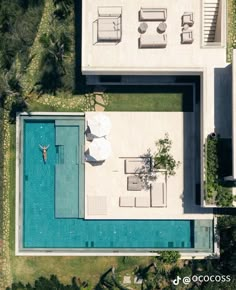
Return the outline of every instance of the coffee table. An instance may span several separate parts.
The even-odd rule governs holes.
[[[144,22],[142,22],[139,27],[140,34],[141,33],[145,33],[148,27],[148,24]]]
[[[132,191],[141,191],[142,187],[142,183],[139,177],[137,176],[128,176],[127,179],[127,190]]]

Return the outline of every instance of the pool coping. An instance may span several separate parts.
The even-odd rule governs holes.
[[[191,248],[186,249],[180,248],[176,248],[170,249],[164,248],[152,249],[146,248],[142,250],[137,248],[138,249],[130,248],[117,248],[113,250],[105,248],[99,248],[95,249],[91,248],[90,249],[84,248],[23,248],[22,243],[22,218],[23,220],[21,204],[22,192],[22,186],[20,178],[20,173],[22,168],[21,155],[22,136],[21,131],[21,118],[25,116],[30,119],[30,116],[35,117],[37,116],[42,117],[51,116],[66,117],[70,116],[77,117],[85,116],[86,113],[44,112],[36,112],[28,114],[24,112],[18,114],[16,118],[16,195],[15,210],[16,214],[15,219],[15,252],[16,256],[125,256],[158,256],[158,251],[167,250],[179,251],[183,259],[191,258],[196,257],[200,259],[205,258],[210,256],[215,258],[218,257],[219,251],[218,243],[214,238],[213,243],[213,254],[211,250],[207,251],[202,251],[197,249]],[[215,237],[215,228],[217,221],[216,216],[213,221],[214,235]]]

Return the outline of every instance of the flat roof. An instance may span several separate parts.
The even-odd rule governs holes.
[[[204,48],[201,46],[202,32],[202,1],[196,0],[176,0],[174,4],[172,0],[161,1],[147,0],[137,0],[133,1],[125,0],[83,0],[82,23],[82,70],[84,74],[114,72],[127,72],[131,71],[140,72],[149,72],[175,70],[180,69],[196,71],[200,68],[224,66],[226,62],[226,51],[225,47],[216,47]],[[167,17],[166,21],[167,27],[165,34],[167,35],[167,47],[161,48],[139,49],[139,43],[140,33],[138,29],[141,22],[139,20],[139,12],[141,7],[154,8],[167,8]],[[100,43],[96,42],[97,31],[98,11],[99,7],[121,7],[121,26],[122,34],[120,42],[110,43]],[[181,21],[181,17],[185,12],[193,12],[194,20],[194,24],[191,28],[194,40],[192,44],[181,44],[181,34],[182,30]],[[149,27],[144,34],[157,35],[157,27],[160,21],[146,21]]]

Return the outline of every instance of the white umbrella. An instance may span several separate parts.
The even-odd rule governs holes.
[[[106,115],[102,114],[96,114],[90,119],[88,119],[88,125],[90,129],[91,134],[92,134],[97,137],[103,137],[109,134],[112,125],[110,120]]]
[[[110,155],[112,151],[111,148],[111,143],[107,140],[104,138],[95,138],[91,143],[89,147],[89,155],[93,158],[98,161],[102,161],[107,159]]]

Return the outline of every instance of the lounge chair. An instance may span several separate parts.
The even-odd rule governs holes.
[[[191,31],[183,31],[181,34],[181,43],[184,44],[189,44],[193,43],[193,32]]]
[[[165,21],[167,18],[167,9],[165,8],[141,8],[139,14],[139,20],[142,21]]]
[[[166,184],[164,183],[157,182],[153,182],[151,186],[151,207],[165,207],[167,206],[166,189]]]
[[[193,13],[191,12],[185,12],[182,16],[182,26],[185,26],[183,25],[188,24],[190,26],[192,26],[194,23],[193,17]]]

